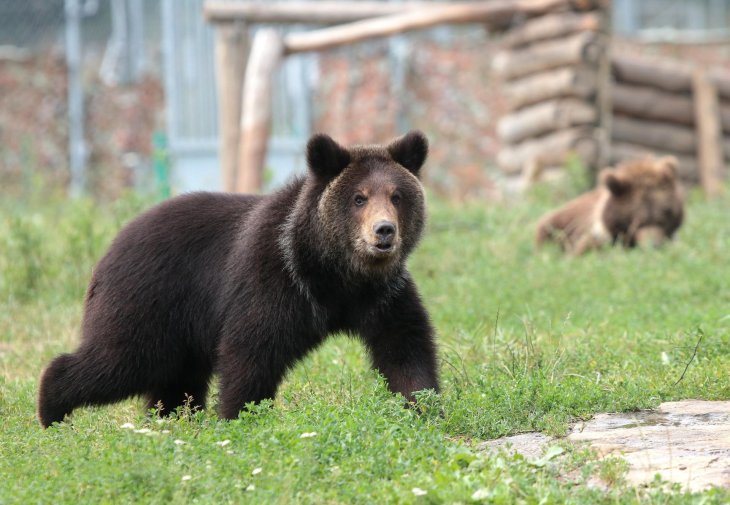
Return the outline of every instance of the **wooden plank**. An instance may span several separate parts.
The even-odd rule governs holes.
[[[706,194],[711,197],[719,195],[722,191],[723,151],[718,102],[717,88],[711,81],[705,69],[697,68],[693,75],[693,91],[695,103],[695,114],[697,129],[698,141],[697,145],[698,151],[700,183]]]
[[[262,178],[272,120],[272,95],[274,75],[284,55],[283,40],[275,29],[267,28],[258,30],[252,43],[245,75],[242,102],[239,168],[236,180],[236,191],[243,193],[254,193],[262,190]]]
[[[218,98],[218,116],[220,136],[220,160],[222,175],[223,190],[231,192],[235,190],[238,164],[242,95],[243,82],[249,47],[248,30],[242,23],[228,23],[217,26],[215,32],[215,67]]]

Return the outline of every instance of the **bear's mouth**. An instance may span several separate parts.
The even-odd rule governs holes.
[[[376,259],[384,259],[394,254],[397,248],[396,244],[392,242],[378,242],[374,244],[367,244],[367,250],[370,256]]]

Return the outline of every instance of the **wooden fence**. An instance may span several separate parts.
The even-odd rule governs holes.
[[[651,153],[677,155],[684,181],[699,182],[709,194],[718,193],[726,161],[730,161],[730,74],[671,61],[655,61],[624,55],[611,55],[609,0],[491,0],[484,2],[408,2],[402,3],[309,1],[258,3],[207,2],[203,13],[216,27],[216,66],[219,95],[222,170],[225,191],[259,192],[271,123],[271,93],[273,77],[283,58],[290,54],[327,49],[389,35],[446,24],[478,23],[494,31],[503,31],[503,51],[494,59],[494,66],[507,80],[504,92],[511,111],[498,122],[498,135],[502,144],[497,161],[505,175],[523,183],[558,173],[570,153],[578,156],[593,172],[607,164]],[[247,29],[255,23],[302,23],[334,26],[282,36],[272,28],[258,30],[250,42]]]

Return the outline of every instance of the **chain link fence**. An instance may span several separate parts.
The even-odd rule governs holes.
[[[149,172],[153,154],[152,137],[162,126],[163,97],[160,71],[160,2],[156,0],[5,0],[0,3],[0,189],[1,194],[23,197],[33,193],[89,193],[100,199],[114,198],[130,187],[142,184]]]

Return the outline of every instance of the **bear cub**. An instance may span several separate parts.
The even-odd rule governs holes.
[[[625,162],[612,169],[605,169],[601,172],[597,188],[580,196],[541,218],[537,226],[536,243],[540,245],[547,241],[556,241],[565,251],[578,254],[610,244],[619,243],[630,248],[639,245],[660,245],[672,238],[682,223],[684,212],[683,190],[678,179],[678,164],[675,157],[668,156],[660,158],[650,158]]]
[[[415,130],[385,145],[343,147],[324,134],[313,135],[307,146],[308,173],[271,195],[196,193],[175,197],[145,212],[123,228],[94,270],[85,298],[81,343],[75,352],[56,357],[41,375],[37,414],[43,427],[61,421],[77,407],[113,403],[132,396],[144,396],[148,408],[158,407],[164,415],[189,401],[192,407],[204,408],[211,375],[217,374],[220,382],[219,415],[227,419],[236,418],[247,403],[273,398],[287,370],[331,334],[343,331],[358,337],[367,348],[373,365],[386,378],[389,388],[412,401],[417,390],[439,389],[433,327],[405,264],[423,232],[425,217],[424,191],[418,177],[428,152],[428,142],[422,133]]]

